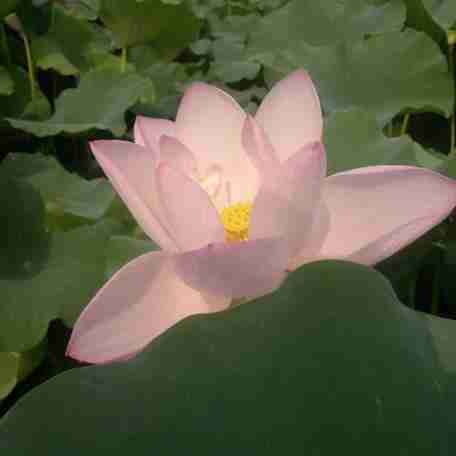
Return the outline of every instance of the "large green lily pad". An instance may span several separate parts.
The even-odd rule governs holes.
[[[157,339],[142,353],[128,362],[73,370],[55,377],[20,400],[0,424],[0,449],[7,449],[9,455],[85,455],[166,454],[232,455],[237,454],[277,455],[282,451],[329,456],[342,452],[353,455],[411,454],[416,455],[450,455],[454,449],[453,429],[449,419],[454,412],[454,383],[447,365],[454,363],[450,348],[455,342],[454,322],[447,323],[454,329],[431,327],[427,319],[399,303],[387,281],[378,273],[365,267],[337,260],[306,265],[291,275],[281,289],[270,295],[223,313],[188,318]]]

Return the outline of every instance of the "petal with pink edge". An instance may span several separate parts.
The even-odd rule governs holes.
[[[275,167],[279,166],[279,161],[272,146],[261,127],[258,124],[250,115],[248,115],[244,124],[242,132],[242,143],[247,155],[253,164],[262,176]]]
[[[172,167],[191,177],[196,176],[197,170],[197,164],[193,153],[183,144],[175,138],[166,135],[162,135],[159,141],[160,160],[168,163]]]
[[[348,256],[347,259],[351,261],[367,265],[373,265],[385,259],[420,237],[432,227],[438,224],[444,219],[446,214],[438,213],[423,217],[413,220],[407,224],[397,228],[392,232],[376,240]]]
[[[157,194],[156,171],[155,162],[147,148],[126,141],[110,140],[106,141],[94,141],[89,144],[98,162],[110,180],[112,184],[135,218],[149,237],[164,249],[176,251],[177,247],[169,228]]]
[[[288,242],[291,257],[295,256],[310,242],[316,237],[313,233],[314,217],[320,205],[322,186],[326,170],[326,157],[324,148],[321,143],[313,143],[302,148],[266,177],[253,204],[249,234],[250,239],[266,237],[284,237]]]
[[[204,175],[211,165],[219,166],[222,170],[222,186],[224,190],[227,182],[231,184],[231,202],[246,200],[252,199],[258,187],[258,173],[252,164],[247,158],[241,143],[241,133],[245,117],[245,113],[235,100],[229,95],[217,88],[203,83],[193,83],[185,93],[178,110],[176,121],[177,137],[194,153],[197,160],[200,174]]]
[[[456,182],[432,171],[422,168],[399,166],[379,166],[362,168],[334,175],[327,178],[324,185],[323,198],[329,209],[331,222],[329,231],[319,255],[330,258],[365,257],[369,259],[360,261],[372,264],[394,253],[423,234],[448,215],[456,204]]]
[[[141,116],[137,116],[135,120],[134,129],[134,137],[135,143],[151,149],[157,154],[158,154],[159,139],[164,135],[175,137],[175,123],[167,119],[151,118]]]
[[[284,79],[275,84],[263,100],[255,116],[256,121],[261,125],[272,144],[280,160],[284,161],[297,151],[301,147],[311,142],[321,141],[322,135],[323,121],[319,99],[313,83],[307,72],[301,69],[292,73]]]
[[[253,297],[261,296],[272,291],[278,287],[285,277],[288,260],[288,250],[286,242],[281,239],[269,239],[248,240],[230,243],[215,243],[198,250],[175,255],[176,272],[186,284],[202,292],[206,292],[216,296],[223,296],[232,298]]]
[[[217,211],[207,194],[199,184],[184,174],[172,168],[166,162],[160,162],[158,169],[158,176],[159,192],[167,219],[170,224],[176,242],[181,252],[200,248],[210,243],[224,240],[224,229]]]
[[[153,339],[182,319],[192,314],[213,312],[227,308],[230,300],[212,297],[211,301],[204,299],[201,294],[183,283],[175,274],[171,257],[161,252],[152,252],[139,257],[126,265],[114,275],[111,279],[96,295],[83,312],[74,327],[67,350],[67,355],[80,361],[92,363],[105,363],[117,360],[125,360],[144,348]]]

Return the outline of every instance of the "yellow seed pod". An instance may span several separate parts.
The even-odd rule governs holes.
[[[248,239],[248,229],[249,227],[252,204],[248,202],[241,202],[228,206],[221,211],[221,220],[225,230],[225,237],[227,241],[238,241]]]

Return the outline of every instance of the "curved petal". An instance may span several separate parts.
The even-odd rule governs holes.
[[[141,256],[129,263],[116,273],[111,279],[95,296],[80,316],[73,330],[67,350],[67,355],[80,361],[92,363],[103,363],[127,359],[145,347],[150,341],[182,319],[192,314],[216,311],[228,305],[229,301],[221,299],[209,301],[204,299],[199,292],[185,285],[175,274],[171,257],[162,252],[153,252]]]
[[[323,122],[319,99],[313,83],[307,72],[301,69],[292,73],[287,77],[275,84],[263,100],[256,114],[255,119],[263,128],[270,140],[280,160],[284,161],[300,148],[310,142],[321,141],[322,136]]]
[[[395,253],[418,238],[430,229],[430,227],[437,225],[445,219],[446,214],[438,213],[416,219],[408,223],[395,229],[395,230],[370,243],[347,257],[348,260],[367,265],[373,265],[387,258]]]
[[[232,202],[252,199],[258,187],[258,177],[257,172],[246,156],[241,143],[241,132],[245,118],[245,113],[233,98],[221,90],[203,83],[193,83],[185,93],[178,110],[176,121],[177,136],[195,155],[200,173],[204,175],[211,164],[221,167],[223,179],[222,185],[225,189],[226,182],[230,182]]]
[[[276,238],[269,238],[226,243],[211,244],[201,249],[193,251],[175,255],[176,272],[186,284],[195,289],[217,296],[223,296],[232,298],[257,297],[272,291],[279,286],[285,277],[288,260],[288,251],[286,241]]]
[[[362,168],[328,177],[325,182],[323,192],[325,201],[330,212],[331,226],[320,253],[321,257],[344,258],[354,255],[365,256],[367,252],[359,253],[360,249],[370,248],[368,263],[375,263],[380,258],[385,258],[384,254],[390,255],[415,239],[448,215],[456,204],[456,182],[432,171],[422,168],[399,166],[379,166]],[[378,254],[371,253],[378,248]]]
[[[293,257],[311,241],[310,235],[314,221],[315,211],[320,205],[323,180],[326,172],[326,157],[324,148],[321,143],[313,143],[302,148],[280,166],[267,176],[259,190],[252,209],[249,239],[268,237],[284,237],[288,242],[290,250],[290,256]]]
[[[258,124],[249,114],[244,123],[242,134],[242,143],[246,153],[249,158],[262,177],[272,169],[280,165],[279,161],[272,146],[261,127]]]
[[[161,162],[158,167],[158,181],[160,194],[166,215],[172,229],[173,235],[181,251],[186,251],[196,249],[213,242],[222,241],[224,237],[224,229],[217,211],[206,193],[200,185],[184,174],[172,168],[165,162]]]
[[[197,172],[197,165],[196,160],[192,152],[183,144],[175,138],[166,135],[162,135],[159,141],[160,159],[170,164],[170,166],[189,176],[195,176]]]
[[[324,201],[322,201],[315,210],[310,228],[306,236],[306,242],[296,255],[292,256],[289,261],[288,270],[293,271],[304,264],[321,259],[319,253],[328,233],[330,226],[330,216],[329,211]]]
[[[110,140],[102,140],[89,143],[98,162],[110,180],[117,192],[128,207],[146,234],[156,242],[162,249],[176,251],[177,247],[166,220],[157,194],[156,171],[155,162],[147,148],[126,141]]]
[[[158,158],[158,149],[160,137],[163,135],[174,137],[176,133],[175,123],[167,119],[151,118],[141,116],[137,116],[135,120],[134,129],[134,139],[136,144],[152,149]]]

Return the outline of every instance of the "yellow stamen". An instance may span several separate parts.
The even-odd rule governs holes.
[[[221,211],[221,218],[225,231],[225,237],[227,241],[238,241],[247,239],[248,235],[248,231],[252,206],[252,204],[248,202],[241,202],[228,206]]]

